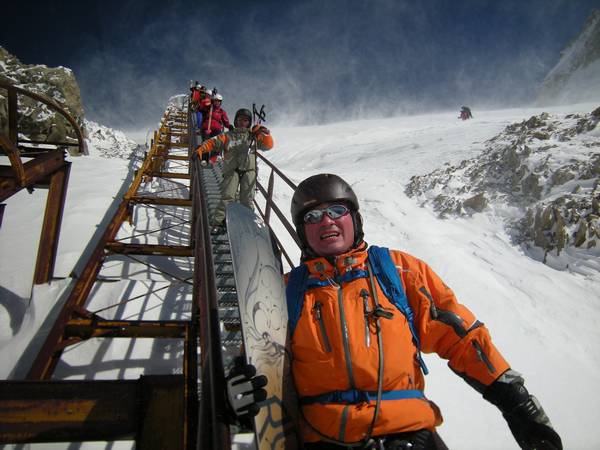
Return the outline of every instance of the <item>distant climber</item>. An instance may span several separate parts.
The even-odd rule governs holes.
[[[473,116],[469,107],[463,105],[460,110],[459,117],[460,119],[465,120],[472,118],[473,118]]]

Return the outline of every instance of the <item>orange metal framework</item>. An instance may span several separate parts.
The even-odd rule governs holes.
[[[167,110],[144,161],[97,243],[82,272],[73,283],[71,291],[32,364],[25,381],[0,381],[0,443],[47,442],[135,439],[137,449],[195,449],[197,445],[197,428],[198,402],[197,393],[198,341],[197,308],[193,307],[190,321],[106,320],[86,309],[86,304],[106,256],[117,253],[131,255],[145,254],[186,257],[193,258],[193,248],[189,246],[128,244],[114,240],[121,226],[130,219],[134,206],[141,204],[172,205],[191,208],[191,198],[176,199],[136,195],[142,182],[155,176],[170,177],[169,173],[162,170],[165,161],[173,157],[168,154],[172,148],[187,149],[187,122],[187,116],[183,111]],[[119,338],[161,338],[180,339],[184,340],[183,374],[177,375],[143,376],[138,380],[88,381],[50,381],[64,348],[94,337]],[[188,174],[176,173],[177,178]],[[188,160],[187,155],[177,160]]]
[[[196,143],[196,136],[190,129],[190,118],[182,112],[167,111],[142,165],[97,242],[83,270],[74,281],[71,291],[32,364],[25,381],[0,381],[0,443],[49,442],[134,439],[138,450],[207,448],[218,450],[231,448],[231,438],[228,424],[224,422],[224,376],[221,355],[214,269],[210,250],[210,238],[207,207],[199,182],[200,162],[191,163],[187,174],[164,171],[166,161],[188,161]],[[107,320],[85,308],[106,256],[116,253],[127,255],[165,255],[194,258],[194,284],[191,319],[187,321]],[[182,339],[184,343],[182,375],[144,376],[137,380],[87,381],[60,381],[51,379],[63,350],[88,338],[159,338]],[[172,205],[191,208],[192,224],[189,246],[126,244],[115,239],[120,227],[131,218],[133,207],[140,205]],[[274,179],[276,174],[293,190],[296,185],[263,156],[256,154],[271,170],[267,188],[257,182],[257,188],[265,200],[264,212],[257,202],[255,207],[268,225],[274,213],[298,244],[298,239],[293,227],[273,201]],[[190,198],[162,198],[138,193],[140,185],[154,177],[169,177],[190,180]],[[62,167],[54,152],[41,156],[48,166]],[[278,237],[273,233],[276,244],[289,265],[294,266]],[[176,147],[187,147],[188,155],[174,155],[169,152]],[[25,163],[22,180],[34,173],[26,169]],[[202,380],[200,397],[198,380]],[[18,164],[12,172],[19,172]]]
[[[0,203],[23,189],[47,188],[48,192],[44,217],[41,230],[34,279],[35,284],[48,282],[52,278],[58,243],[71,163],[65,160],[65,146],[78,147],[78,154],[88,154],[82,132],[77,123],[64,108],[52,99],[0,81],[0,89],[7,91],[8,136],[0,131],[0,153],[5,153],[11,165],[0,165]],[[35,148],[35,152],[24,155],[33,158],[24,163],[22,159],[23,144],[36,144],[40,142],[19,137],[18,127],[19,111],[18,104],[19,96],[29,97],[45,105],[62,116],[69,123],[77,137],[77,143],[51,142],[43,142],[44,147],[27,147],[29,149]],[[4,212],[5,205],[1,204],[0,211]],[[0,212],[0,227],[2,217]]]

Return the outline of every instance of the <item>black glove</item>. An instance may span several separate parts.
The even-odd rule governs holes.
[[[230,415],[239,421],[249,423],[249,419],[257,415],[260,408],[257,403],[265,400],[267,395],[266,390],[262,388],[266,385],[268,380],[265,375],[256,376],[256,369],[253,365],[244,363],[242,358],[237,358],[234,365],[226,379],[227,398]]]
[[[541,406],[538,400],[528,392],[524,385],[524,380],[517,371],[508,370],[484,391],[483,397],[499,408],[502,412],[514,437],[521,448],[525,450],[562,450],[562,444],[561,440]]]

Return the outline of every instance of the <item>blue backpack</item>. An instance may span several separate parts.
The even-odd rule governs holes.
[[[414,325],[414,315],[403,288],[402,282],[388,249],[384,247],[371,246],[368,250],[368,258],[375,276],[384,294],[406,318],[412,335],[413,342],[417,350],[417,357],[424,374],[428,374],[428,370],[421,356],[420,347],[420,341]],[[297,324],[300,317],[304,301],[304,295],[307,289],[328,285],[330,280],[321,280],[309,277],[308,267],[304,264],[300,264],[290,272],[286,289],[286,296],[290,336],[293,336]],[[334,281],[339,284],[358,278],[362,278],[370,276],[366,270],[354,270],[346,272],[342,277],[337,277]]]

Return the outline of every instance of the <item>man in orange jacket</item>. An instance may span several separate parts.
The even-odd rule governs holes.
[[[397,269],[408,303],[414,314],[413,323],[420,347],[416,345],[406,318],[373,280],[357,197],[349,185],[339,177],[331,174],[320,174],[304,180],[294,192],[291,210],[294,223],[303,246],[302,262],[308,269],[309,277],[326,282],[306,290],[300,315],[291,338],[292,370],[302,409],[303,433],[307,449],[342,448],[350,444],[379,440],[385,448],[440,449],[446,448],[434,430],[443,421],[438,407],[425,397],[420,352],[435,352],[448,361],[449,367],[502,411],[518,443],[525,449],[562,449],[561,441],[538,402],[524,387],[522,377],[512,369],[492,343],[488,330],[465,306],[459,304],[454,294],[426,263],[402,251],[391,251],[390,255]],[[361,272],[368,275],[354,278],[349,274]],[[360,400],[344,401],[349,396]],[[374,314],[378,310],[388,312],[380,315]]]
[[[301,407],[301,431],[305,448],[315,450],[348,448],[434,450],[447,449],[435,430],[443,421],[438,407],[424,395],[424,365],[419,352],[436,353],[447,361],[451,369],[501,410],[517,442],[524,450],[562,450],[561,440],[535,397],[529,394],[520,375],[512,369],[492,343],[488,330],[467,308],[458,302],[453,292],[426,263],[402,251],[389,250],[391,271],[397,271],[412,318],[398,309],[398,304],[383,292],[389,292],[373,273],[378,268],[367,250],[358,200],[351,187],[340,177],[330,174],[321,174],[307,178],[297,188],[292,198],[291,213],[302,247],[302,264],[306,266],[308,279],[297,317],[289,316],[290,326],[293,376]]]

